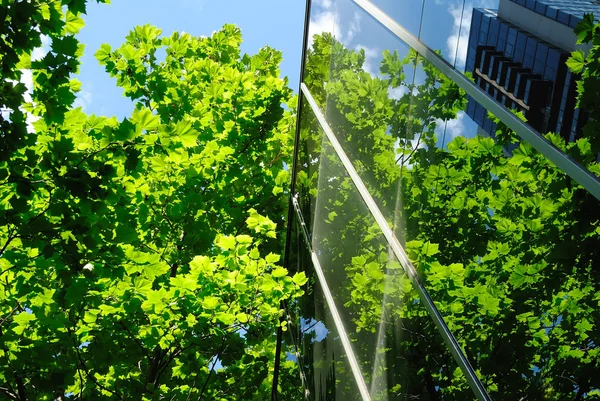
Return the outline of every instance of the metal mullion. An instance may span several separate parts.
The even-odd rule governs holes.
[[[292,197],[295,190],[295,184],[297,172],[297,167],[298,149],[300,141],[300,118],[302,110],[302,102],[303,98],[300,85],[298,93],[298,101],[296,113],[297,116],[294,139],[294,147],[292,159],[291,179],[290,188],[290,199],[288,203],[287,229],[286,232],[286,242],[284,252],[284,266],[288,267],[291,242],[293,212]],[[299,81],[302,86],[305,69],[308,42],[310,19],[312,0],[306,0],[305,9],[304,31],[303,38]],[[276,352],[274,364],[274,372],[272,386],[272,393],[271,395],[272,401],[279,401],[277,386],[278,387],[280,363],[283,332],[281,325],[277,330],[276,348]],[[280,304],[285,308],[285,303]]]
[[[565,153],[558,149],[541,134],[529,126],[501,104],[479,88],[465,76],[420,40],[368,0],[352,0],[393,34],[416,51],[447,77],[453,81],[470,96],[481,105],[497,117],[520,137],[532,146],[554,164],[588,191],[595,197],[600,200],[600,179]]]
[[[356,383],[363,401],[371,401],[370,394],[356,357],[352,348],[351,343],[339,312],[317,255],[312,248],[308,231],[297,201],[295,197],[292,197],[292,201],[302,232],[306,246],[310,254],[314,270],[333,319],[338,335],[340,339]]]
[[[349,159],[343,149],[337,138],[329,126],[325,118],[305,84],[301,84],[301,89],[314,114],[351,179],[377,223],[393,252],[407,274],[412,284],[457,363],[463,372],[472,390],[480,401],[491,401],[491,397],[487,393],[468,360],[462,351],[456,339],[450,330],[418,275],[416,270],[402,246],[389,226],[385,218]]]

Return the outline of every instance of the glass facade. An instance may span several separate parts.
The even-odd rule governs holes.
[[[567,138],[524,122],[512,112],[538,106],[540,88],[550,88],[564,64],[564,50],[532,35],[524,27],[498,19],[488,0],[455,3],[432,0],[324,0],[309,2],[293,178],[287,261],[288,270],[305,272],[309,279],[303,299],[287,306],[287,326],[282,345],[288,362],[297,362],[298,378],[280,376],[280,389],[302,385],[302,391],[286,399],[325,400],[567,400],[600,399],[600,234],[600,184],[595,153],[588,149],[590,140],[581,133]],[[574,108],[564,91],[556,91],[557,119],[585,113]]]
[[[547,7],[540,8],[538,2],[533,2],[529,7],[517,1],[504,0],[500,2],[498,10],[480,9],[473,9],[465,70],[471,74],[477,84],[504,105],[514,111],[522,113],[531,127],[540,132],[556,132],[568,141],[572,141],[581,136],[583,127],[589,118],[585,112],[580,119],[579,114],[574,112],[576,100],[576,86],[572,83],[579,78],[570,74],[566,65],[566,61],[575,47],[569,47],[565,41],[561,41],[546,32],[559,26],[569,32],[573,29],[569,25],[542,15],[531,14],[539,21],[520,20],[520,12],[529,13],[533,10],[546,11]],[[467,113],[489,135],[494,137],[497,125],[488,118],[486,109],[469,97]],[[575,12],[572,7],[563,7],[560,11],[570,10],[576,13],[570,16],[580,21],[579,14],[583,15],[582,8]],[[595,5],[595,11],[600,15],[600,5]]]
[[[508,0],[514,3],[521,5],[533,11],[538,14],[552,19],[568,25],[573,28],[580,22],[585,14],[594,13],[597,21],[600,16],[598,12],[600,8],[600,2],[593,0]]]

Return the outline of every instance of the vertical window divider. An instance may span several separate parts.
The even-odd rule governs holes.
[[[292,201],[304,238],[306,245],[310,254],[312,263],[322,290],[329,308],[341,342],[358,388],[363,401],[371,401],[370,394],[352,347],[351,343],[336,305],[319,260],[313,249],[307,232],[307,228],[305,223],[296,198],[292,196]]]

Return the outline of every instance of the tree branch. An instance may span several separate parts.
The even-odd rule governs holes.
[[[122,320],[118,322],[127,332],[134,341],[139,347],[142,351],[142,352],[149,360],[150,356],[149,353],[143,345],[137,338],[129,329]]]
[[[20,376],[16,374],[15,375],[15,380],[17,384],[18,398],[21,401],[26,401],[27,399],[25,387],[23,382]]]
[[[224,336],[222,340],[221,346],[219,351],[218,353],[214,355],[214,360],[212,364],[211,368],[202,388],[201,392],[198,398],[197,397],[197,401],[200,401],[202,398],[206,389],[211,376],[214,370],[214,368],[219,357],[222,353],[224,351],[225,347],[226,340],[228,336]],[[186,401],[190,400],[188,395],[188,400],[186,400]]]
[[[78,361],[86,375],[86,377],[94,383],[98,387],[110,393],[115,396],[120,400],[124,400],[122,396],[116,392],[111,390],[100,383],[96,379],[89,371],[79,351],[79,348],[74,338],[73,338],[71,330],[67,327],[68,333],[70,338],[71,337]]]

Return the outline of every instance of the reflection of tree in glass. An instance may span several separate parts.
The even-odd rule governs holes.
[[[498,141],[479,136],[468,139],[460,136],[441,148],[435,134],[436,122],[453,118],[466,105],[462,91],[412,51],[402,60],[396,53],[384,52],[378,78],[363,71],[364,52],[346,49],[327,34],[316,37],[309,53],[305,81],[327,116],[328,122],[418,269],[427,288],[492,396],[504,399],[581,399],[594,397],[600,385],[598,354],[600,285],[597,269],[600,208],[595,199],[526,143],[516,141],[515,135],[500,124]],[[310,198],[319,195],[319,215],[327,226],[315,240],[332,283],[339,307],[344,304],[346,322],[374,399],[469,399],[473,397],[397,262],[391,260],[389,251],[332,151],[320,146],[321,138],[311,116],[303,115],[303,137],[309,145],[299,153],[305,164],[298,178],[306,213],[310,213]],[[566,144],[557,134],[546,134],[546,138],[595,172],[599,171],[588,138]],[[415,64],[425,75],[416,85],[405,77]],[[517,149],[508,157],[502,149],[510,141]],[[390,92],[403,94],[392,99]],[[320,176],[326,172],[328,185]]]

